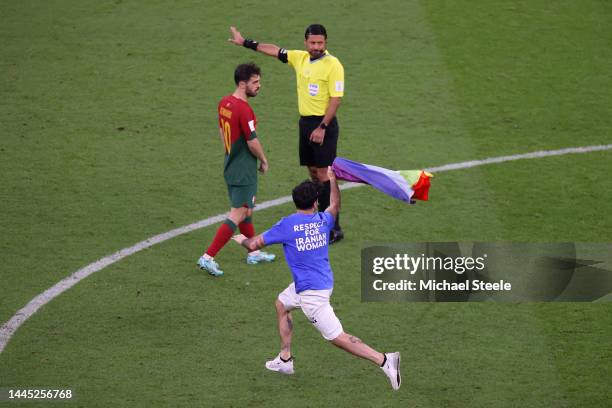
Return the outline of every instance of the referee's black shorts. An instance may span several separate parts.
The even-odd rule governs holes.
[[[339,126],[336,117],[330,122],[325,131],[325,136],[323,146],[309,140],[311,134],[320,124],[324,116],[301,116],[299,122],[299,132],[300,136],[299,145],[299,149],[300,165],[307,166],[311,166],[323,168],[331,165],[336,157],[337,144],[339,133]]]

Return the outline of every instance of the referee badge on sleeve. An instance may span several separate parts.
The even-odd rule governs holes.
[[[338,92],[343,92],[344,90],[344,82],[342,81],[335,81],[335,91]]]
[[[309,89],[309,93],[311,96],[315,96],[317,95],[319,90],[319,86],[318,84],[314,84],[310,83],[308,87]]]

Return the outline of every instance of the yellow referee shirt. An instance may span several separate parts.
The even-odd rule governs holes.
[[[337,58],[325,51],[325,55],[311,63],[308,51],[294,50],[287,50],[288,63],[295,69],[297,86],[299,112],[301,116],[324,116],[329,103],[330,97],[342,97],[344,92],[344,70],[342,65]]]

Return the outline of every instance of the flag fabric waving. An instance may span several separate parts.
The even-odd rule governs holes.
[[[349,160],[338,156],[333,162],[332,167],[336,175],[337,179],[348,181],[368,184],[377,189],[397,199],[410,203],[414,203],[414,200],[428,200],[428,194],[430,186],[430,179],[434,175],[422,170],[408,170],[396,171],[376,166],[361,163]]]

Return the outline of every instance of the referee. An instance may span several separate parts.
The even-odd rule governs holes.
[[[290,64],[295,69],[300,118],[299,123],[299,149],[300,165],[307,166],[312,180],[321,183],[322,187],[318,201],[318,210],[323,213],[330,203],[330,184],[326,168],[332,164],[336,156],[339,128],[336,114],[344,92],[344,70],[340,61],[326,50],[327,33],[325,27],[319,24],[312,24],[306,28],[304,44],[306,51],[285,49],[273,44],[261,44],[251,39],[245,39],[235,27],[230,27],[232,37],[228,40],[237,45],[245,47],[279,59],[281,62]],[[344,234],[340,227],[338,215],[330,235],[330,244],[343,239]]]

